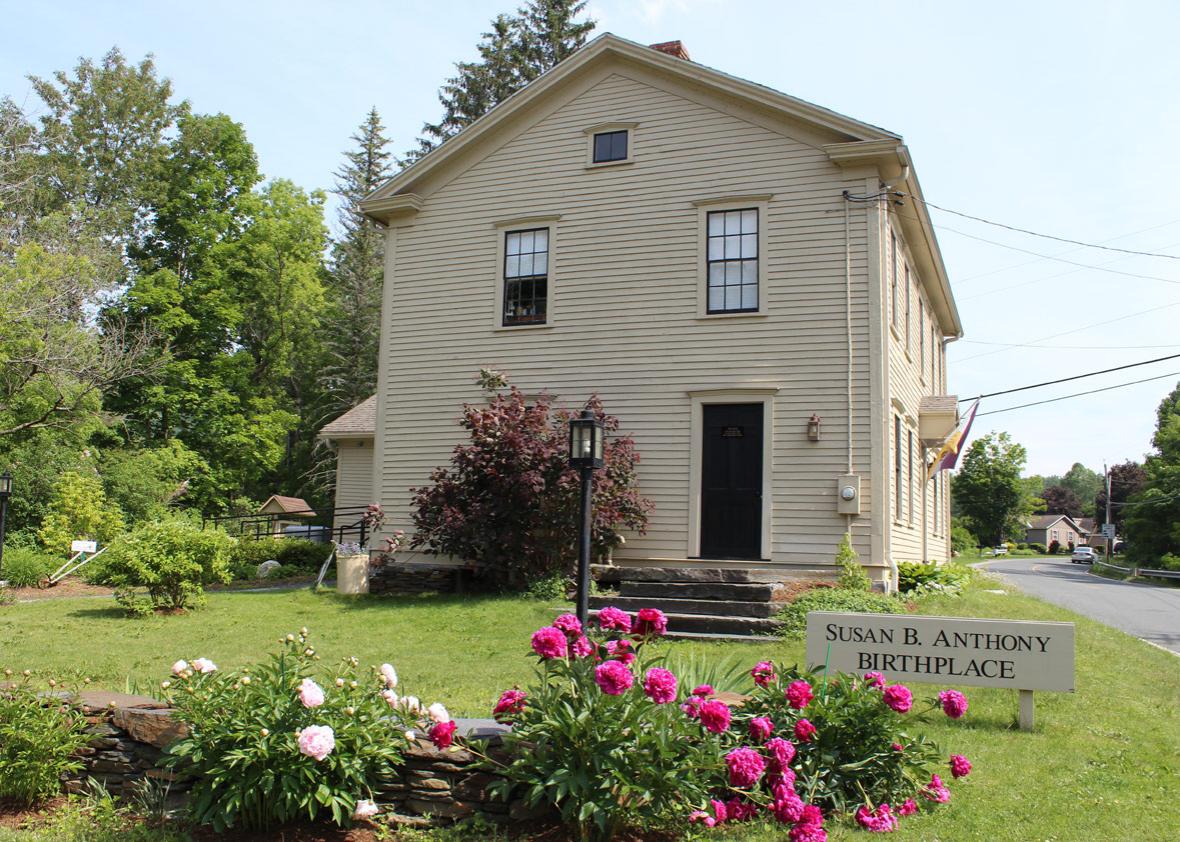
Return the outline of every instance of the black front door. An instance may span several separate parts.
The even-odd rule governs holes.
[[[756,559],[761,558],[762,508],[763,404],[707,405],[703,406],[703,434],[700,556],[708,558]]]

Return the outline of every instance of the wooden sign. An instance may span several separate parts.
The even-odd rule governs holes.
[[[811,612],[807,618],[807,662],[814,668],[827,667],[829,672],[881,672],[889,682],[910,681],[949,685],[968,685],[1016,689],[1021,691],[1021,727],[1032,727],[1032,694],[1034,690],[1074,692],[1075,629],[1072,623],[853,613]]]

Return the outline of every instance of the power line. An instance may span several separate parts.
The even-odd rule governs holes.
[[[993,397],[1057,384],[1141,366],[1174,359],[1180,358],[1180,353],[1150,360],[1129,364],[1044,382],[991,393],[983,394],[973,397],[961,399],[959,403]]]
[[[1055,345],[1049,346],[1032,344],[993,342],[981,340],[959,339],[958,343],[978,344],[1008,348],[1028,348],[1040,350],[1071,350],[1094,351],[1124,350],[1163,349],[1180,348],[1180,344],[1143,345],[1103,346],[1069,346]]]
[[[1046,404],[1107,391],[1148,382],[1180,376],[1180,372],[1173,373],[1115,385],[1064,396],[1005,408],[982,413],[978,413],[977,417],[1002,413],[1014,410]]]
[[[921,201],[928,207],[932,207],[943,212],[1000,228],[1033,236],[1088,248],[1124,253],[1124,254],[1180,260],[1180,256],[1171,254],[1151,252],[1119,248],[1042,233],[949,209],[911,195],[909,198]]]

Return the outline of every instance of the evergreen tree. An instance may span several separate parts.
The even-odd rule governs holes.
[[[575,20],[585,10],[586,0],[531,0],[515,16],[499,15],[492,22],[491,32],[485,32],[477,48],[480,59],[474,62],[460,62],[456,64],[457,73],[444,84],[438,96],[444,113],[438,124],[425,124],[417,148],[406,154],[406,162],[414,161],[472,123],[519,89],[559,63],[583,45],[596,23],[592,20]]]
[[[360,211],[358,206],[361,199],[390,177],[392,158],[377,109],[373,108],[352,138],[356,146],[345,154],[345,163],[337,173],[334,193],[342,200],[338,215],[341,237],[334,243],[327,283],[328,304],[323,329],[325,360],[320,369],[320,388],[324,391],[326,419],[356,405],[374,393],[380,330],[384,248],[383,234]]]
[[[1152,439],[1154,452],[1148,455],[1143,468],[1145,481],[1140,490],[1121,506],[1114,506],[1121,487],[1123,491],[1135,481],[1133,473],[1124,470],[1122,477],[1112,469],[1112,503],[1115,523],[1123,517],[1130,553],[1135,560],[1148,567],[1180,565],[1180,475],[1180,384],[1161,403],[1157,412],[1157,427]]]

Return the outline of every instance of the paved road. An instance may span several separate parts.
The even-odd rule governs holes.
[[[983,568],[1002,575],[1007,582],[1032,595],[1117,628],[1180,654],[1180,589],[1109,580],[1090,574],[1088,564],[1072,564],[1066,556],[1063,560],[1031,559],[1008,559],[989,563]]]

